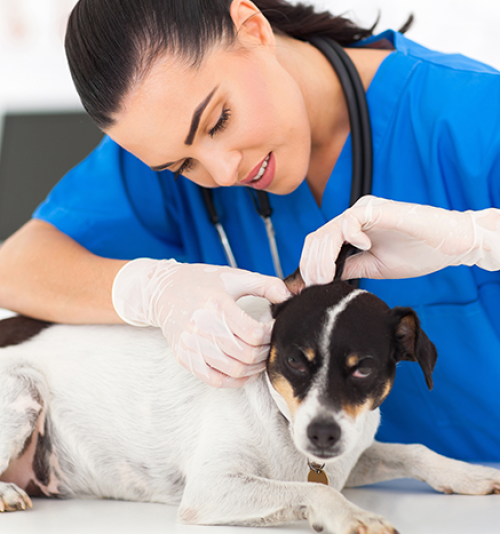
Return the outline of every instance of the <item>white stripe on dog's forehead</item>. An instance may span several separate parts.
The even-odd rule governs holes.
[[[364,290],[356,289],[350,293],[339,302],[326,311],[326,315],[327,319],[323,331],[319,347],[323,357],[326,359],[328,356],[333,330],[338,317],[347,307],[351,301],[359,295],[367,292]]]
[[[306,410],[318,411],[317,406],[322,406],[320,399],[327,387],[327,379],[330,363],[329,350],[332,338],[332,333],[338,317],[347,307],[351,301],[359,295],[368,291],[358,289],[353,291],[336,304],[326,311],[326,319],[319,345],[319,350],[323,358],[323,364],[315,378],[312,386],[307,396],[306,403],[308,407]]]

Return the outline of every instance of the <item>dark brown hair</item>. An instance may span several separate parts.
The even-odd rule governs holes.
[[[154,62],[168,51],[195,65],[200,63],[204,56],[216,43],[225,42],[230,45],[235,39],[235,31],[229,10],[232,0],[79,0],[72,12],[68,23],[65,44],[67,57],[72,77],[84,107],[94,121],[102,130],[113,124],[113,114],[119,111],[121,103],[134,83],[141,80]],[[274,32],[305,40],[312,35],[327,35],[343,45],[349,45],[372,35],[373,28],[363,29],[344,16],[335,16],[328,12],[316,12],[312,6],[301,4],[291,4],[284,0],[253,0],[270,22]]]

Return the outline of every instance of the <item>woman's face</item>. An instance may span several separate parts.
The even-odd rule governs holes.
[[[286,194],[296,189],[306,176],[309,164],[311,141],[309,121],[302,94],[298,86],[277,58],[274,47],[262,45],[250,46],[241,44],[231,48],[219,48],[209,53],[199,68],[187,66],[178,59],[167,56],[157,63],[142,83],[126,98],[114,124],[107,132],[116,142],[155,170],[170,169],[205,187],[230,186],[238,185],[262,189],[278,194]]]

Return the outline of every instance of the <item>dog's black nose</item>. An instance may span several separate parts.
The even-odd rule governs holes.
[[[340,438],[341,432],[339,425],[332,421],[324,421],[318,420],[311,423],[308,428],[308,436],[311,442],[319,449],[331,449],[337,442]]]

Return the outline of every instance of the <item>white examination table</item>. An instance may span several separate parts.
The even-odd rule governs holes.
[[[177,508],[167,505],[104,500],[52,500],[39,498],[34,500],[34,509],[26,512],[5,513],[0,515],[0,533],[5,534],[178,534],[264,534],[268,533],[292,534],[313,532],[305,521],[293,525],[276,528],[212,527],[184,526],[175,523]],[[347,497],[361,507],[383,515],[392,522],[401,534],[500,534],[500,495],[491,495],[482,497],[438,494],[422,482],[404,479],[375,485],[359,489],[349,489],[344,492]]]

